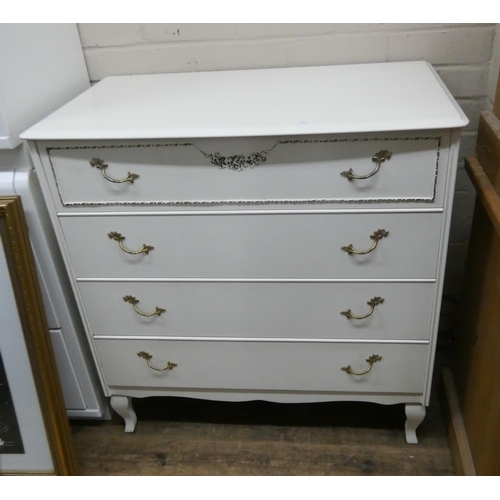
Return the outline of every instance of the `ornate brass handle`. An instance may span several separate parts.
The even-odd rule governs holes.
[[[373,251],[377,246],[380,239],[389,235],[389,231],[383,229],[379,229],[371,234],[370,238],[374,240],[373,245],[369,249],[362,251],[355,250],[352,244],[340,248],[350,254],[362,255],[367,254]]]
[[[144,317],[151,317],[155,315],[161,316],[160,315],[164,312],[166,312],[166,310],[158,307],[156,307],[154,311],[150,313],[144,313],[140,311],[137,307],[139,300],[131,295],[127,295],[123,297],[123,300],[132,304],[135,312],[140,315]]]
[[[121,233],[115,232],[110,232],[109,234],[108,232],[108,237],[115,240],[119,242],[119,245],[122,251],[126,252],[127,254],[136,255],[143,253],[148,254],[150,250],[154,250],[154,247],[149,245],[143,244],[141,248],[137,251],[133,251],[129,250],[123,246],[123,243],[122,243],[125,238]]]
[[[382,150],[377,153],[372,157],[372,161],[376,162],[375,169],[371,172],[365,175],[358,175],[354,173],[352,169],[345,171],[341,172],[341,175],[345,177],[350,181],[354,179],[360,180],[369,178],[375,175],[379,170],[381,165],[385,160],[389,160],[393,153],[387,150]]]
[[[138,356],[143,358],[146,359],[148,366],[152,369],[156,371],[162,371],[171,370],[178,365],[169,361],[166,366],[162,368],[158,368],[152,365],[150,361],[152,359],[152,355],[146,352],[142,351],[141,351],[137,353]]]
[[[339,314],[346,316],[348,319],[352,319],[361,320],[366,318],[373,314],[374,310],[376,306],[383,303],[384,302],[384,298],[379,297],[375,297],[371,299],[366,303],[370,306],[370,308],[369,312],[362,316],[357,316],[352,313],[350,309],[349,308],[347,311],[343,311]]]
[[[359,376],[364,375],[371,371],[372,368],[374,363],[381,360],[382,358],[381,356],[377,355],[373,355],[368,358],[365,360],[369,363],[369,367],[365,370],[361,372],[357,372],[353,371],[350,365],[346,367],[342,367],[341,370],[344,371],[349,374]]]
[[[120,183],[129,182],[133,184],[135,179],[136,179],[140,176],[134,173],[128,172],[126,177],[120,180],[109,177],[105,172],[109,165],[104,161],[98,158],[94,158],[89,162],[92,167],[97,167],[101,172],[104,178],[108,181],[114,183]]]

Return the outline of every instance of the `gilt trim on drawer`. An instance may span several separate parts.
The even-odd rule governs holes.
[[[191,142],[169,143],[117,144],[73,146],[59,146],[46,148],[47,155],[61,204],[66,207],[103,206],[182,206],[223,205],[253,205],[276,204],[314,204],[337,203],[349,204],[376,203],[430,203],[435,202],[438,176],[442,136],[418,136],[416,137],[369,137],[326,139],[289,139],[277,141],[273,146],[265,150],[252,153],[248,155],[241,155],[225,156],[218,152],[207,153]],[[141,148],[168,147],[193,147],[206,157],[211,164],[222,169],[227,169],[242,172],[246,167],[253,168],[265,162],[269,153],[279,145],[296,144],[361,142],[394,141],[420,141],[423,140],[437,140],[435,170],[431,194],[427,197],[348,198],[281,199],[265,199],[249,200],[245,199],[223,200],[168,200],[146,201],[122,201],[72,202],[64,201],[52,159],[51,151],[64,150]]]

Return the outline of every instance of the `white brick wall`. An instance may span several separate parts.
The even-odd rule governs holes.
[[[496,25],[386,24],[80,24],[79,29],[91,79],[95,81],[110,75],[126,74],[214,70],[352,63],[392,61],[423,59],[437,65],[460,65],[487,66],[491,57],[491,47]]]
[[[461,152],[462,157],[474,154],[477,125],[480,111],[490,106],[494,95],[500,60],[500,24],[375,24],[167,24],[78,24],[90,78],[94,82],[111,75],[142,74],[256,68],[421,60],[432,63],[469,118],[470,123],[463,133]],[[461,160],[455,195],[455,207],[450,241],[444,310],[452,316],[459,293],[475,196]]]

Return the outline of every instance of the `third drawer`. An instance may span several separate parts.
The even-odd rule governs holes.
[[[188,337],[311,338],[413,340],[428,340],[432,321],[436,287],[434,283],[355,283],[303,282],[299,283],[225,282],[80,282],[79,287],[90,328],[93,334],[120,336]],[[345,314],[350,310],[353,316],[364,319],[350,318]],[[153,314],[158,307],[157,313],[147,317],[140,314]],[[136,301],[124,297],[133,297]]]

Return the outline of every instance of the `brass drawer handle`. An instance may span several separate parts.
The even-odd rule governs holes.
[[[152,369],[156,371],[162,371],[171,370],[178,365],[169,361],[166,366],[162,368],[158,368],[152,365],[150,361],[152,359],[152,355],[146,352],[142,351],[141,351],[137,353],[138,356],[143,358],[146,359],[148,366]]]
[[[126,252],[127,254],[136,255],[143,253],[148,254],[150,250],[154,250],[154,247],[149,245],[143,244],[139,250],[135,251],[131,251],[124,247],[122,242],[126,238],[120,233],[116,232],[112,232],[108,233],[108,237],[118,242],[120,247],[122,251]]]
[[[353,371],[350,365],[346,367],[342,367],[341,370],[344,371],[349,374],[359,376],[364,375],[371,371],[372,368],[374,363],[381,360],[382,358],[381,356],[377,355],[373,355],[368,358],[365,360],[369,363],[369,367],[365,370],[361,372],[357,372]]]
[[[365,175],[358,175],[354,173],[352,169],[345,171],[341,172],[341,176],[346,177],[350,182],[354,179],[359,180],[367,179],[375,175],[379,170],[383,162],[390,159],[393,153],[387,150],[382,150],[377,153],[372,157],[372,161],[376,162],[375,169],[371,172]]]
[[[369,249],[362,251],[355,250],[352,244],[344,246],[340,248],[350,254],[362,255],[367,254],[373,251],[377,246],[380,239],[389,235],[389,231],[383,229],[379,229],[369,236],[374,242],[372,246]]]
[[[361,320],[366,318],[373,314],[374,310],[376,306],[383,303],[385,299],[380,297],[374,297],[367,302],[367,303],[370,307],[370,308],[369,312],[362,316],[357,316],[352,313],[350,309],[349,308],[347,311],[343,311],[339,314],[346,316],[348,319],[352,319]]]
[[[101,172],[104,178],[108,181],[114,183],[122,183],[129,182],[133,184],[135,179],[136,179],[140,176],[134,173],[128,172],[126,177],[120,180],[109,177],[105,172],[109,165],[104,161],[98,158],[94,158],[89,162],[92,167],[97,167]]]
[[[158,307],[156,307],[154,311],[150,313],[144,313],[140,311],[137,307],[139,300],[131,295],[127,295],[123,297],[123,300],[132,304],[135,312],[140,315],[144,317],[151,317],[155,315],[161,316],[160,315],[164,312],[166,312],[166,310]]]

